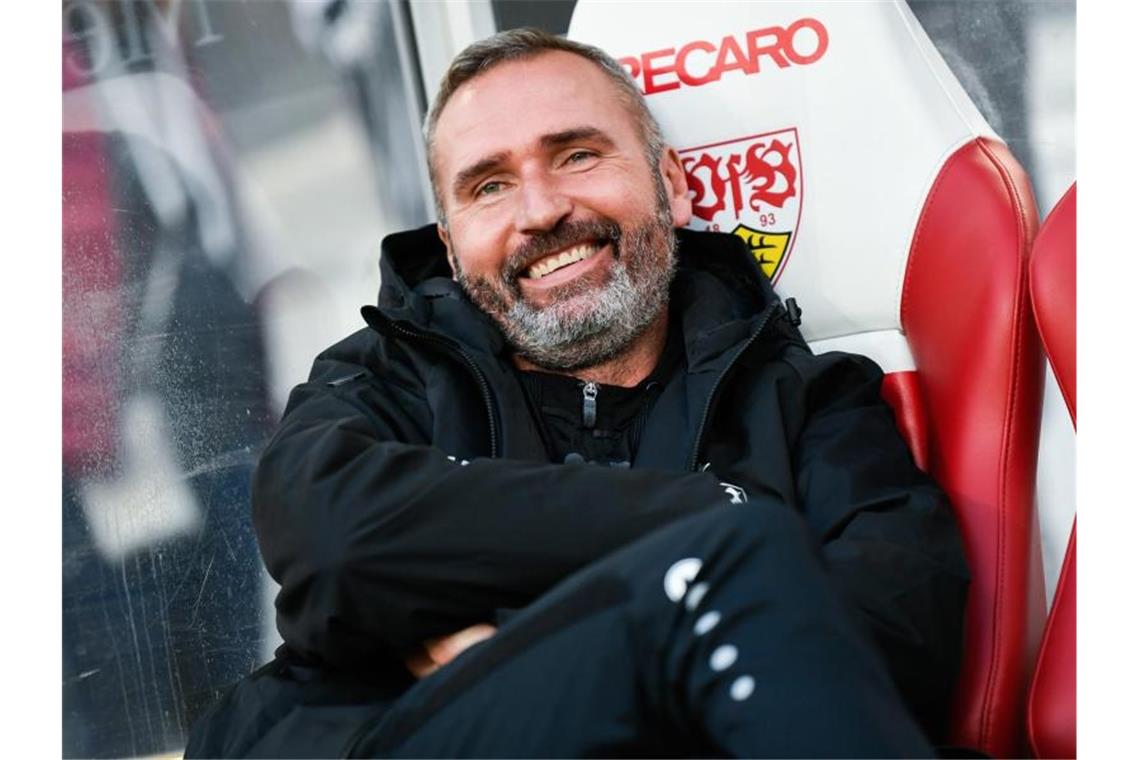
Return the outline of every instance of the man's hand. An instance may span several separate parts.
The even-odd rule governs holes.
[[[450,662],[466,649],[494,635],[498,629],[488,624],[480,623],[447,635],[425,641],[421,652],[407,658],[404,663],[416,677],[422,679]]]

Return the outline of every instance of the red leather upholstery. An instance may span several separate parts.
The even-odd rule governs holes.
[[[1076,547],[1076,525],[1075,519],[1059,580],[1053,607],[1050,613],[1029,698],[1028,715],[1028,729],[1031,747],[1035,756],[1042,758],[1076,758],[1076,752]]]
[[[1039,655],[1028,704],[1028,729],[1031,747],[1036,757],[1074,758],[1076,754],[1076,526],[1075,518]],[[1030,264],[1030,281],[1034,312],[1045,349],[1075,427],[1076,423],[1076,188],[1074,184],[1048,217],[1035,244]]]
[[[962,672],[951,723],[951,741],[1001,757],[1024,754],[1023,707],[1032,659],[1043,619],[1044,597],[1033,503],[1037,445],[1043,380],[1041,359],[1030,316],[1027,269],[1030,247],[1037,228],[1037,211],[1027,176],[1002,142],[980,137],[965,144],[946,161],[925,202],[912,243],[901,302],[901,321],[911,347],[930,418],[930,471],[946,489],[958,513],[973,577],[967,613]]]
[[[928,415],[923,405],[920,380],[916,371],[896,371],[885,375],[881,391],[884,398],[894,411],[897,424],[903,437],[907,443],[918,467],[929,472]]]
[[[1076,421],[1076,185],[1075,182],[1061,199],[1045,221],[1035,244],[1030,262],[1030,282],[1034,312],[1044,347],[1075,426]]]

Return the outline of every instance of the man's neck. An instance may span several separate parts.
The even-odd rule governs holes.
[[[512,357],[515,366],[521,370],[537,370],[567,375],[589,382],[626,387],[636,386],[653,372],[664,350],[668,332],[668,308],[662,308],[661,312],[639,336],[619,355],[608,361],[594,366],[572,371],[551,370],[537,365],[518,355]]]

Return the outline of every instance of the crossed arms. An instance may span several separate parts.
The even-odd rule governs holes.
[[[491,633],[497,610],[521,608],[576,570],[678,517],[729,505],[721,478],[744,485],[752,499],[738,508],[797,508],[817,538],[838,590],[878,644],[903,692],[913,703],[937,692],[943,697],[957,670],[967,575],[952,514],[940,489],[915,468],[878,391],[882,373],[867,360],[855,357],[826,358],[806,356],[783,363],[797,416],[792,458],[796,485],[795,504],[786,504],[752,483],[749,459],[714,461],[715,473],[611,468],[478,458],[465,465],[433,445],[423,419],[432,413],[406,377],[388,378],[382,366],[349,383],[329,388],[328,379],[359,374],[360,366],[339,358],[318,358],[309,382],[294,389],[282,424],[263,455],[254,481],[254,518],[262,553],[271,574],[280,584],[277,625],[288,647],[302,655],[343,670],[397,657],[419,676],[448,660],[455,648]],[[457,641],[445,638],[456,631],[466,631]]]

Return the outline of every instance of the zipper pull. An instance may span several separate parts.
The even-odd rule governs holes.
[[[598,386],[593,382],[586,382],[583,388],[583,422],[585,426],[590,429],[594,428],[596,421]]]
[[[788,298],[785,302],[785,306],[787,313],[788,320],[793,327],[798,327],[802,321],[802,310],[798,305],[795,298]]]

